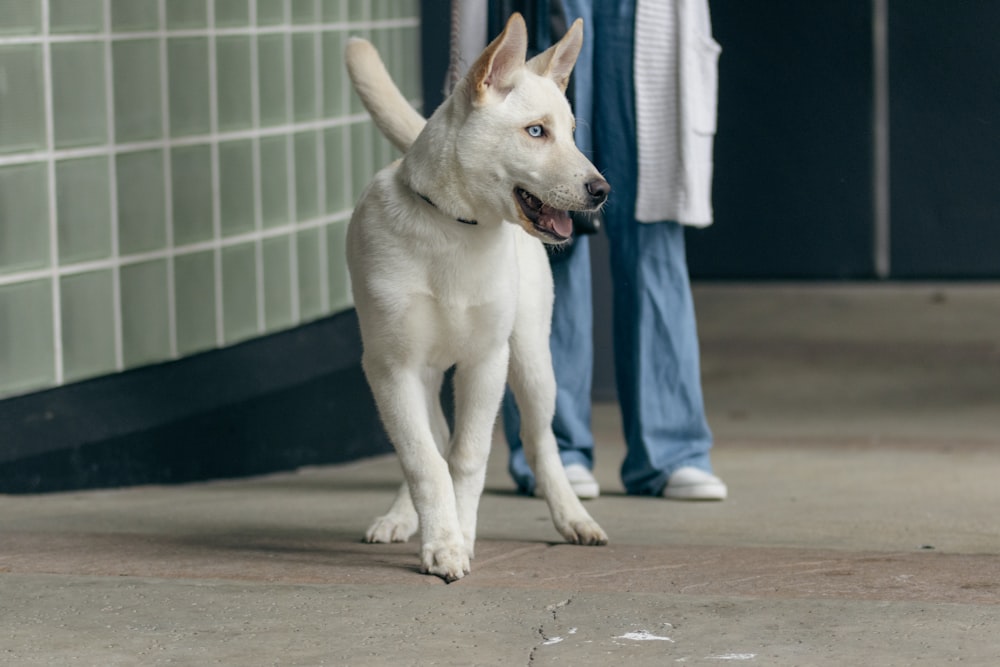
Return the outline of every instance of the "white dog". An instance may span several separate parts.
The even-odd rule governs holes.
[[[506,380],[512,387],[522,414],[522,435],[528,459],[536,472],[538,492],[547,500],[557,530],[572,544],[605,544],[608,538],[574,495],[562,467],[551,428],[556,390],[548,344],[553,294],[552,279],[542,243],[565,243],[573,229],[567,210],[594,210],[604,203],[610,187],[573,143],[573,118],[564,92],[582,41],[582,21],[577,21],[559,43],[526,63],[526,27],[520,15],[513,15],[502,34],[489,45],[451,95],[426,123],[396,88],[371,44],[352,38],[345,54],[353,82],[379,128],[406,156],[377,173],[355,208],[348,230],[347,255],[364,347],[363,366],[385,427],[399,457],[406,479],[389,513],[375,520],[365,536],[368,542],[405,541],[420,527],[422,571],[453,582],[469,572],[492,432]],[[451,437],[438,400],[444,371],[455,365],[455,426]]]

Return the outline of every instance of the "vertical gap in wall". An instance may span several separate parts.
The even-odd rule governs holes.
[[[47,199],[49,238],[49,257],[51,273],[52,327],[54,353],[53,358],[54,380],[57,385],[63,384],[64,374],[61,305],[61,284],[59,274],[59,251],[55,165],[55,152],[52,60],[49,27],[49,0],[43,0],[41,8],[41,20],[44,108],[45,122],[46,164],[48,195]]]
[[[176,303],[173,225],[173,209],[170,135],[169,74],[167,43],[167,33],[166,0],[158,0],[158,19],[160,27],[159,44],[160,65],[161,131],[164,141],[162,160],[164,176],[165,236],[166,242],[167,310],[169,354],[171,358],[178,358],[177,312]]]
[[[116,154],[114,150],[116,139],[116,123],[114,95],[111,0],[104,0],[103,6],[105,98],[108,142],[107,147],[109,186],[109,204],[111,232],[111,244],[113,320],[115,367],[119,372],[124,368],[123,327],[120,269],[119,221]]]
[[[872,32],[873,44],[873,97],[874,101],[873,120],[874,261],[875,273],[879,279],[887,279],[891,272],[891,244],[890,176],[889,151],[890,147],[888,23],[888,0],[873,0]]]

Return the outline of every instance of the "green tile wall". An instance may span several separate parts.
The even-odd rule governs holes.
[[[320,229],[313,228],[299,232],[296,239],[298,268],[298,284],[299,298],[298,305],[301,316],[306,319],[314,319],[323,313],[322,257],[324,252]]]
[[[318,13],[320,8],[318,0],[290,0],[292,12],[292,23],[299,25],[305,25],[317,22],[321,16]]]
[[[245,243],[228,247],[222,249],[223,316],[225,343],[232,343],[252,337],[258,332],[258,301],[256,259],[256,243]]]
[[[250,19],[250,8],[248,0],[215,0],[214,6],[215,16],[215,25],[218,27],[240,27],[249,25]]]
[[[349,35],[372,38],[402,90],[419,105],[418,3],[412,0],[2,0],[0,8],[0,398],[194,354],[289,327],[352,307],[344,253],[347,223],[355,198],[377,169],[395,157],[352,94],[340,59]]]
[[[286,74],[286,42],[290,43],[290,37],[282,34],[266,34],[256,37],[258,53],[258,73],[260,120],[263,127],[287,123],[289,118],[287,101],[289,83]]]
[[[332,213],[350,207],[348,192],[349,184],[344,177],[346,170],[351,163],[349,150],[348,127],[335,127],[325,130],[324,135],[324,156],[326,171],[325,197],[326,213]]]
[[[60,160],[55,163],[55,169],[59,262],[66,265],[84,261],[102,260],[110,257],[112,252],[112,238],[110,190],[109,183],[109,157],[100,156]]]
[[[334,67],[324,67],[323,90],[323,111],[326,118],[341,115],[347,112],[346,105],[348,80],[346,71],[342,68]],[[323,63],[336,62],[340,58],[346,44],[346,34],[341,31],[329,31],[323,33],[321,44]]]
[[[265,324],[267,329],[272,330],[286,327],[294,323],[294,312],[291,298],[292,292],[291,258],[292,244],[288,235],[265,239],[262,244],[264,273],[263,278],[265,314]]]
[[[307,121],[317,118],[317,106],[318,92],[316,86],[316,33],[295,33],[292,38],[293,101],[294,117],[295,121]]]
[[[318,143],[322,140],[322,135],[317,132],[312,131],[296,134],[294,138],[296,198],[296,215],[298,220],[305,221],[318,217],[319,212],[319,198],[317,164]]]
[[[51,48],[54,142],[57,148],[103,144],[107,142],[108,132],[105,72],[105,51],[103,42],[54,43]]]
[[[166,244],[165,204],[163,151],[159,149],[145,151],[121,153],[116,157],[119,248],[121,253],[129,254],[153,251],[164,248]]]
[[[41,3],[36,0],[4,0],[0,5],[0,34],[9,34],[14,35],[39,33],[41,26]]]
[[[195,29],[208,27],[208,0],[170,0],[165,3],[167,29]]]
[[[162,122],[163,106],[160,83],[160,50],[157,41],[150,39],[115,41],[112,46],[115,134],[116,142],[123,142],[154,139],[162,136]]]
[[[49,237],[48,184],[45,164],[36,163],[32,164],[0,167],[0,274],[47,267],[50,262]]]
[[[136,366],[165,360],[171,357],[169,303],[168,268],[166,260],[155,260],[124,266],[120,268],[123,348],[125,366]]]
[[[349,0],[321,0],[322,10],[322,17],[324,22],[339,22],[345,20],[347,15],[346,6]],[[413,12],[405,15],[417,15]]]
[[[223,235],[230,236],[253,230],[255,225],[254,214],[253,148],[251,140],[240,140],[219,144],[219,155],[221,216],[221,227]]]
[[[247,36],[221,37],[216,40],[217,66],[218,129],[222,132],[247,129],[252,127],[253,113],[251,78],[251,38]]]
[[[328,266],[328,284],[330,307],[334,310],[339,310],[349,307],[352,303],[349,272],[345,263],[335,263],[331,262]],[[347,220],[331,224],[327,229],[327,256],[332,257],[344,257],[346,244]]]
[[[8,285],[0,285],[0,322],[4,323],[4,336],[0,337],[0,374],[6,391],[10,393],[53,384],[56,376],[51,279],[27,281]]]
[[[270,26],[279,25],[285,23],[285,0],[257,0],[257,24],[260,26]]]
[[[260,189],[263,226],[268,227],[284,225],[290,221],[288,187],[288,163],[287,159],[289,139],[286,135],[262,137],[259,142],[261,177]],[[337,210],[345,210],[346,206]]]
[[[172,137],[205,134],[211,130],[210,98],[209,43],[206,37],[168,39],[167,45],[170,95],[169,95],[170,133]]]
[[[114,31],[124,32],[131,31],[156,30],[159,24],[158,0],[111,0],[111,24]]]
[[[44,149],[45,145],[44,89],[41,46],[31,44],[0,45],[0,69],[4,76],[4,84],[0,89],[0,154]]]
[[[208,241],[213,238],[213,204],[212,153],[210,144],[198,144],[190,146],[180,146],[171,149],[171,189],[173,236],[174,243],[179,246]]]
[[[174,274],[175,282],[176,318],[178,352],[182,355],[198,352],[213,348],[219,340],[218,336],[216,314],[217,310],[216,291],[216,253],[210,250],[178,256],[175,260]]]
[[[61,277],[61,296],[60,301],[62,333],[63,364],[65,379],[71,381],[108,373],[114,371],[117,363],[114,326],[113,273],[111,268]]]
[[[51,33],[88,33],[104,31],[103,0],[49,0],[49,25]]]

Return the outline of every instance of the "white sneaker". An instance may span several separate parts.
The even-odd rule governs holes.
[[[581,464],[570,464],[565,467],[565,472],[572,488],[579,499],[592,499],[597,498],[600,494],[600,490],[599,485],[589,469],[585,466]]]
[[[686,466],[678,469],[669,476],[667,483],[661,494],[664,498],[679,500],[724,500],[727,496],[727,485],[719,478],[696,467]]]

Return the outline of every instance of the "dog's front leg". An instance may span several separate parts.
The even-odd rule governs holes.
[[[448,461],[455,490],[458,516],[470,560],[474,555],[478,508],[484,485],[492,434],[503,392],[509,356],[507,345],[501,345],[491,352],[488,357],[475,363],[458,364],[455,374],[455,430]]]
[[[399,458],[418,518],[421,538],[421,571],[442,577],[447,581],[457,580],[469,572],[469,560],[457,515],[455,496],[448,463],[438,450],[427,408],[426,387],[419,372],[388,367],[384,364],[367,360],[365,367],[384,424]]]
[[[586,545],[602,545],[607,543],[608,537],[596,521],[591,517],[573,491],[559,457],[558,448],[551,426],[555,408],[556,388],[548,342],[549,329],[545,320],[540,318],[519,318],[511,340],[511,360],[508,381],[515,396],[521,419],[521,436],[527,460],[536,475],[537,493],[546,499],[555,526],[568,542]]]

